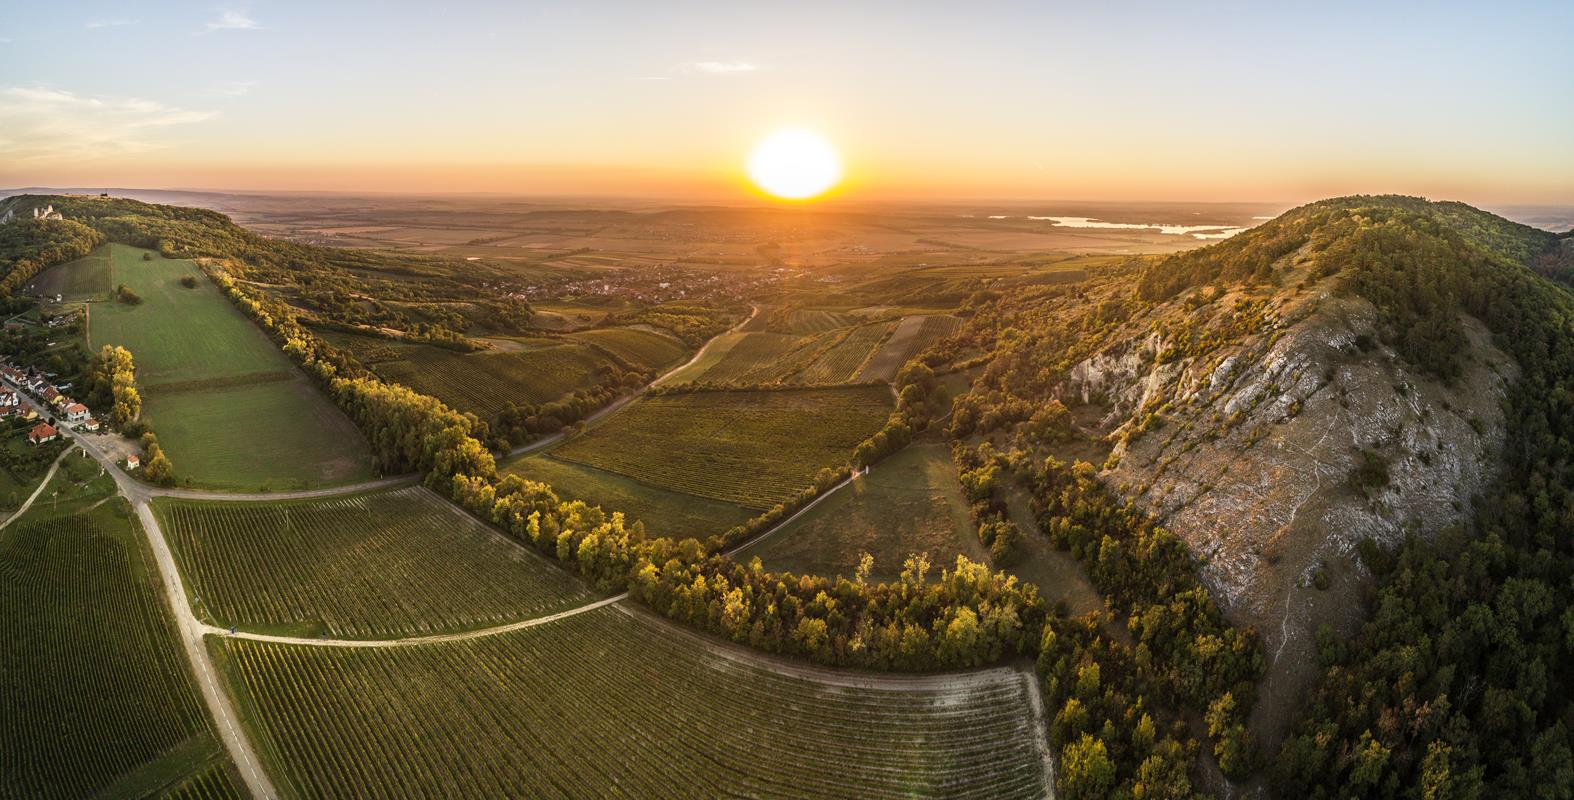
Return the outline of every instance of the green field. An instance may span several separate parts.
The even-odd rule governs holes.
[[[142,533],[125,501],[117,497],[112,479],[100,476],[97,463],[78,454],[70,457],[38,504],[0,533],[0,675],[4,676],[0,703],[0,777],[0,797],[86,798],[108,788],[112,796],[141,796],[224,758],[195,688]]]
[[[598,329],[572,334],[569,338],[590,344],[612,354],[631,366],[646,371],[655,371],[676,363],[688,354],[688,350],[679,339],[667,334],[638,328],[622,327]]]
[[[956,333],[960,328],[961,321],[955,317],[944,315],[919,315],[904,318],[881,347],[867,363],[858,376],[858,380],[892,380],[903,365],[936,341]]]
[[[712,651],[728,647],[610,607],[533,628],[471,640],[393,648],[333,648],[214,639],[209,644],[255,726],[254,740],[271,764],[270,773],[283,792],[314,797],[596,797],[600,798],[785,797],[1044,797],[1047,790],[1025,676],[1002,669],[964,688],[951,687],[949,678],[917,679],[867,689],[858,679],[829,682],[777,672]]]
[[[423,488],[409,487],[385,492],[320,500],[265,503],[212,502],[159,499],[154,503],[199,610],[216,624],[260,631],[353,638],[385,638],[476,629],[546,615],[596,599],[568,572],[520,546]]]
[[[865,551],[875,557],[873,576],[876,580],[892,580],[899,576],[906,556],[919,551],[928,555],[932,564],[950,566],[958,554],[988,564],[988,553],[978,540],[947,449],[943,444],[912,445],[874,466],[866,476],[860,477],[766,539],[743,550],[737,557],[741,562],[757,556],[773,571],[851,577]]]
[[[132,351],[144,404],[143,418],[153,428],[175,468],[177,480],[206,488],[254,488],[345,483],[372,476],[370,448],[353,424],[306,380],[263,332],[244,317],[190,261],[159,258],[143,261],[144,250],[112,243],[94,253],[108,253],[116,284],[124,283],[142,298],[142,303],[95,302],[90,305],[88,340],[92,347],[115,343]],[[87,258],[46,272],[50,280],[71,281],[75,272],[95,269]],[[183,287],[179,280],[187,275],[198,279],[195,288]]]
[[[754,512],[737,505],[653,486],[624,476],[585,465],[563,461],[546,455],[529,455],[503,465],[502,471],[549,484],[560,497],[601,506],[610,512],[622,511],[629,522],[642,521],[649,535],[676,538],[694,537],[701,540],[722,533],[754,516]]]
[[[41,273],[23,290],[27,293],[48,297],[59,294],[65,302],[106,299],[114,288],[113,278],[116,261],[112,255],[116,251],[102,246],[80,259]],[[119,260],[123,262],[127,256],[121,255]]]
[[[606,357],[587,346],[566,342],[552,346],[513,352],[488,351],[464,354],[432,347],[423,347],[407,352],[401,360],[376,364],[373,369],[383,379],[402,384],[418,392],[434,396],[456,409],[489,416],[501,411],[510,402],[520,406],[557,401],[579,389],[595,386],[609,363]]]
[[[652,485],[757,509],[768,509],[810,484],[818,470],[847,463],[855,446],[884,425],[893,403],[884,386],[803,390],[704,392],[658,396],[642,399],[555,450],[553,456],[626,475]]]

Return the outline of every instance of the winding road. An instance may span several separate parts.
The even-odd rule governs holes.
[[[758,306],[751,305],[751,312],[749,316],[726,331],[706,341],[689,360],[680,365],[666,371],[638,390],[618,398],[611,403],[582,420],[586,428],[594,425],[606,417],[642,396],[671,377],[698,362],[709,350],[713,344],[725,334],[738,332],[752,321],[758,314]],[[511,457],[546,448],[560,441],[570,434],[570,430],[563,430],[532,442],[512,449],[507,454]]]

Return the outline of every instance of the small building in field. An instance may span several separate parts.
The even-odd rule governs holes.
[[[39,423],[29,432],[29,440],[31,444],[36,445],[55,440],[58,436],[58,431],[52,426],[46,423]]]
[[[140,468],[140,457],[136,454],[131,454],[126,457],[125,462],[125,466],[127,470],[134,470]]]
[[[90,417],[82,423],[82,428],[90,432],[97,432],[100,428],[100,423],[94,418]]]
[[[64,411],[68,422],[76,423],[86,421],[90,416],[89,409],[84,405],[80,403],[71,403],[65,407]]]

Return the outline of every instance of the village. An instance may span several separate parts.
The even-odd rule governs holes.
[[[36,447],[59,439],[62,435],[61,427],[67,426],[79,433],[98,433],[102,426],[88,407],[64,393],[72,387],[69,383],[55,385],[47,374],[33,367],[22,368],[14,365],[5,357],[0,357],[0,417],[0,421],[15,420],[35,423],[25,435],[29,444]],[[140,458],[135,452],[126,455],[122,463],[129,472],[140,468]]]

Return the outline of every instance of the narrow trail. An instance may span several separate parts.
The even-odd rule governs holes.
[[[558,613],[493,627],[453,633],[390,639],[356,640],[282,636],[239,631],[232,633],[227,629],[205,624],[201,625],[203,632],[226,638],[305,646],[351,648],[385,648],[462,641],[497,635],[547,624],[617,603],[629,597],[627,592]]]
[[[353,484],[315,489],[269,492],[228,492],[146,486],[141,487],[145,497],[159,497],[230,502],[257,502],[324,498],[416,484],[419,480],[419,475],[407,474]]]
[[[660,384],[696,363],[707,353],[712,345],[725,334],[737,332],[750,323],[758,313],[758,306],[751,305],[751,315],[722,333],[706,341],[689,360],[680,365],[666,371],[636,391],[621,397],[584,419],[584,424],[587,429],[628,404],[641,397]],[[568,431],[561,431],[527,444],[512,449],[507,453],[507,457],[514,457],[546,448],[566,438]]]
[[[27,512],[56,474],[60,465],[67,456],[77,448],[73,446],[63,451],[50,466],[39,485],[20,507],[0,524],[0,531]]]
[[[769,538],[837,492],[848,486],[855,480],[869,474],[871,467],[865,467],[860,471],[856,471],[846,478],[829,488],[803,507],[788,517],[780,521],[765,531],[738,544],[722,554],[732,558],[745,549]]]

